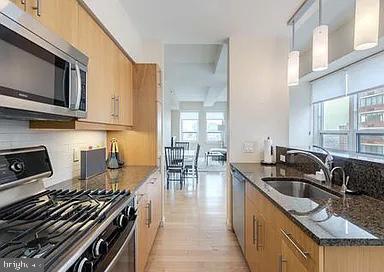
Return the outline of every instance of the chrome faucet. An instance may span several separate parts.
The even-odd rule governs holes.
[[[333,167],[333,157],[330,152],[326,149],[322,147],[317,145],[313,145],[313,147],[324,151],[327,155],[325,159],[325,163],[330,171]]]
[[[342,184],[340,192],[344,194],[347,192],[347,187],[349,180],[349,176],[346,176],[344,169],[341,167],[336,167],[332,169],[331,173],[331,177],[332,177],[335,170],[340,170],[342,174]]]
[[[305,151],[295,150],[290,150],[286,152],[288,153],[286,154],[299,155],[304,156],[310,159],[318,164],[323,171],[325,176],[325,183],[329,185],[331,185],[332,181],[332,175],[331,170],[328,165],[327,165],[319,158],[313,154]]]

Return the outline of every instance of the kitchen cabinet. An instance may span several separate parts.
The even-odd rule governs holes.
[[[79,26],[78,17],[79,5],[77,0],[22,0],[26,2],[25,6],[25,10],[44,25],[70,43],[76,46],[77,45],[78,31],[78,24]]]
[[[162,103],[158,101],[159,85],[159,78],[158,74],[159,68],[157,64],[134,64],[133,69],[133,131],[124,131],[108,132],[107,138],[110,142],[114,137],[119,143],[119,147],[120,155],[127,165],[160,165],[160,160],[162,151],[161,130],[162,115],[161,111]]]
[[[26,0],[9,0],[12,2],[16,5],[21,9],[25,11],[26,9]]]
[[[301,230],[288,218],[273,206],[274,205],[247,181],[246,188],[246,242],[246,258],[251,271],[277,271],[281,268],[285,271],[305,271],[318,272],[322,271],[323,247],[319,246]]]
[[[162,185],[160,172],[156,172],[140,187],[137,193],[138,203],[138,223],[137,227],[138,259],[138,272],[144,272],[146,264],[161,222],[162,212]]]
[[[282,255],[281,256],[281,271],[284,272],[309,272],[305,266],[302,263],[299,258],[295,255],[294,250],[293,250],[289,247],[285,241],[282,241],[281,250]]]
[[[84,6],[79,4],[77,0],[29,0],[27,6],[27,12],[31,13],[35,18],[68,41],[72,43],[81,51],[89,57],[87,80],[87,118],[74,121],[63,122],[47,121],[30,121],[30,127],[36,129],[70,129],[93,130],[123,130],[132,128],[133,124],[133,63],[100,25]],[[40,3],[39,9],[40,15],[37,14],[36,3]]]

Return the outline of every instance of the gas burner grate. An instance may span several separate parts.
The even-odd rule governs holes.
[[[47,267],[51,264],[69,247],[82,238],[84,233],[88,231],[94,226],[105,219],[111,209],[118,203],[130,195],[130,191],[83,190],[79,191],[59,190],[49,190],[0,209],[0,258],[11,257],[18,258],[22,257],[37,258],[44,258]]]

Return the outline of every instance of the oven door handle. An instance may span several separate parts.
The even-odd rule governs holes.
[[[137,222],[136,220],[126,239],[123,244],[120,248],[118,252],[108,266],[105,270],[105,272],[107,272],[111,271],[115,264],[121,256],[123,254],[123,250],[124,250],[134,234],[134,233],[136,229]]]

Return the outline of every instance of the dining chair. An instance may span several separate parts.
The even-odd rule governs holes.
[[[174,146],[177,147],[182,147],[186,150],[189,150],[190,144],[189,142],[183,141],[175,141],[175,142]]]
[[[185,165],[186,171],[186,177],[191,177],[196,179],[196,183],[198,183],[198,161],[200,149],[200,144],[197,144],[196,151],[194,159],[192,163],[188,163]]]
[[[180,188],[182,188],[185,176],[184,154],[184,148],[182,147],[165,147],[165,159],[166,163],[167,185],[167,189],[169,189],[169,185],[170,181],[180,181]]]

